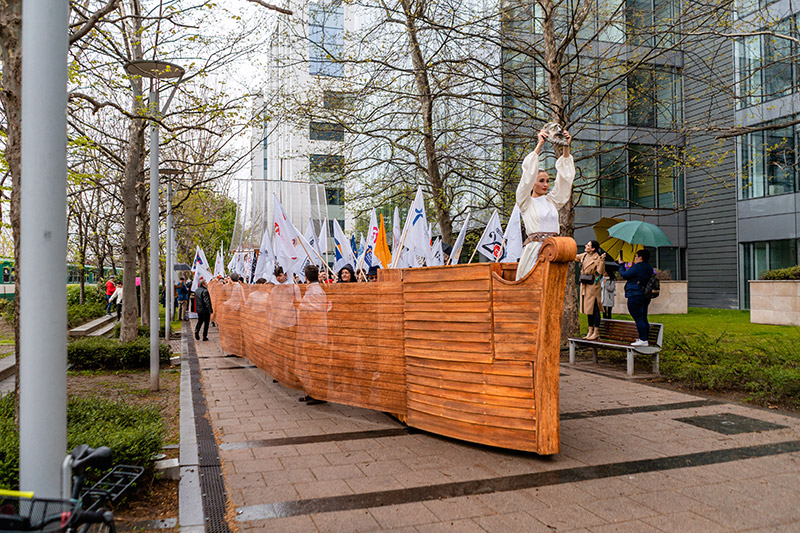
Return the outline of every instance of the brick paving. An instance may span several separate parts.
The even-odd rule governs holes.
[[[591,363],[561,367],[562,453],[551,457],[480,446],[412,430],[383,413],[336,404],[308,405],[298,402],[299,392],[282,386],[244,359],[222,354],[216,328],[209,329],[209,342],[194,341],[209,415],[218,443],[228,498],[235,509],[236,525],[241,531],[391,531],[414,532],[457,531],[535,532],[540,531],[800,531],[800,419],[785,413],[707,399],[593,372]],[[705,415],[722,415],[715,430],[697,426]]]

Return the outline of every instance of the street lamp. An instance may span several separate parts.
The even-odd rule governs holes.
[[[172,278],[173,274],[173,259],[174,251],[172,200],[173,196],[172,187],[172,182],[169,177],[183,174],[183,170],[178,169],[164,168],[159,170],[159,173],[167,176],[166,220],[166,249],[165,272],[165,338],[168,343],[171,329],[170,325],[173,311],[172,306],[174,300],[171,296],[174,283]],[[166,297],[168,293],[171,297]]]
[[[159,252],[158,231],[159,209],[158,195],[159,191],[159,134],[157,122],[151,120],[150,159],[150,295],[150,391],[159,391],[159,324],[158,301],[158,262]],[[139,76],[150,79],[149,108],[156,118],[160,117],[167,109],[185,72],[183,68],[172,63],[156,60],[138,60],[127,64],[124,69],[130,76]],[[160,108],[159,95],[159,80],[177,78],[172,91],[163,109]]]

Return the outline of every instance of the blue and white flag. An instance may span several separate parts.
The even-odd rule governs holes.
[[[198,244],[196,247],[196,253],[191,270],[192,273],[196,272],[198,266],[205,268],[207,272],[211,268],[201,247]]]
[[[338,272],[342,268],[349,263],[354,268],[356,263],[355,262],[353,251],[350,242],[345,236],[337,220],[333,219],[333,228],[334,250],[335,256],[334,271]]]

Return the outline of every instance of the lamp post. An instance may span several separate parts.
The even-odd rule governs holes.
[[[21,111],[22,120],[21,143],[20,238],[20,358],[19,365],[20,387],[20,487],[44,498],[59,498],[61,485],[61,467],[66,447],[66,294],[64,289],[66,260],[66,125],[67,91],[68,3],[48,0],[27,0],[22,6],[22,48],[25,59],[22,66]]]
[[[159,391],[159,348],[158,269],[159,247],[158,236],[159,204],[158,200],[159,188],[159,132],[157,123],[152,120],[151,125],[150,150],[150,202],[149,206],[150,216],[150,391]],[[139,60],[126,64],[125,69],[128,74],[150,79],[149,106],[151,111],[157,119],[166,111],[185,72],[183,68],[172,63],[156,60]],[[159,80],[177,78],[172,91],[163,109],[160,108],[159,93]]]
[[[179,169],[164,168],[159,170],[160,174],[167,176],[166,218],[166,248],[165,271],[165,338],[168,342],[171,330],[170,324],[172,316],[174,299],[171,297],[174,283],[173,280],[173,252],[174,248],[173,233],[173,224],[172,201],[173,196],[172,187],[172,181],[169,176],[182,175],[183,171]]]

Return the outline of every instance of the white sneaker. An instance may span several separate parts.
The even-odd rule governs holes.
[[[650,345],[649,344],[647,340],[644,340],[638,339],[630,344],[632,345],[630,346],[641,346],[645,347]]]

